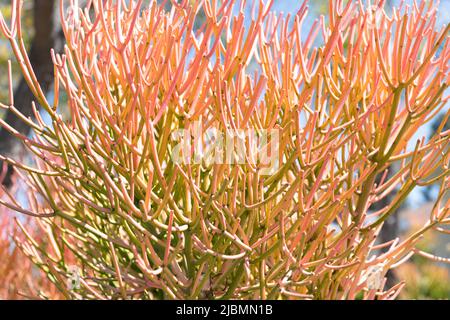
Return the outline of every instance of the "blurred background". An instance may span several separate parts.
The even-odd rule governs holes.
[[[59,25],[59,0],[24,0],[22,21],[26,46],[34,69],[43,89],[50,98],[52,97],[52,78],[53,68],[50,56],[50,49],[54,48],[56,52],[61,52],[64,44],[64,38]],[[415,256],[406,263],[396,269],[388,275],[388,285],[403,280],[407,282],[400,299],[450,299],[450,270],[448,265],[431,262]],[[385,224],[382,231],[381,240],[388,241],[411,232],[420,226],[427,219],[436,196],[437,185],[415,189],[405,204]],[[0,298],[24,298],[28,295],[18,295],[11,293],[10,284],[15,278],[2,278],[8,268],[19,268],[26,272],[24,285],[34,287],[47,285],[38,273],[29,272],[30,266],[15,257],[21,253],[14,253],[14,261],[7,261],[2,257],[10,256],[16,249],[12,241],[11,222],[4,215],[14,216],[14,213],[0,209]],[[32,95],[20,73],[16,62],[12,61],[15,106],[25,115],[32,116]],[[0,101],[4,103],[8,102],[8,81],[7,62],[12,56],[9,44],[5,39],[0,37]],[[450,256],[450,235],[440,234],[429,234],[421,241],[421,246],[426,251],[435,253],[441,256]],[[24,150],[10,134],[0,128],[0,154],[14,158],[23,157]],[[320,15],[328,13],[328,1],[310,0],[308,17],[302,32],[308,32],[311,25]],[[301,0],[274,0],[273,11],[295,14],[302,4]],[[25,136],[30,134],[29,129],[12,113],[1,110],[0,116]],[[441,0],[438,5],[438,27],[450,23],[450,0]],[[423,126],[415,138],[428,137],[438,128],[440,114],[433,121]],[[3,186],[10,188],[14,179],[12,170],[0,162],[0,169]],[[0,0],[0,11],[7,19],[11,14],[11,0]],[[390,14],[392,7],[400,5],[400,0],[386,0],[385,10]],[[23,196],[23,191],[15,190],[17,197]],[[406,0],[404,5],[411,5],[414,1]],[[248,1],[247,10],[251,10],[251,1]],[[391,174],[396,171],[395,163],[391,169]],[[15,274],[20,275],[21,270],[17,270]],[[391,198],[387,197],[384,201],[389,202]],[[445,126],[450,130],[450,123]],[[15,260],[21,262],[14,265]],[[446,96],[450,93],[447,89]],[[370,1],[362,1],[366,4]],[[382,202],[377,206],[383,206]]]

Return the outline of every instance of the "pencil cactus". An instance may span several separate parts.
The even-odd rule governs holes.
[[[21,117],[35,130],[34,139],[21,136],[2,120],[0,124],[19,137],[33,154],[35,166],[0,157],[15,166],[29,186],[31,200],[27,208],[13,198],[0,200],[9,208],[37,218],[52,250],[44,250],[41,243],[30,236],[21,243],[29,257],[45,271],[67,298],[152,298],[315,299],[396,298],[404,283],[384,289],[384,274],[416,253],[443,260],[415,248],[423,232],[442,231],[449,222],[449,132],[442,129],[450,114],[444,93],[449,83],[449,25],[436,29],[436,8],[424,2],[395,9],[391,17],[383,10],[383,0],[367,6],[361,1],[330,0],[328,20],[321,16],[303,39],[302,25],[309,9],[305,2],[294,17],[272,13],[271,2],[257,2],[251,17],[244,17],[244,1],[173,1],[169,12],[153,0],[143,9],[143,1],[90,0],[84,9],[72,0],[67,11],[61,2],[61,20],[67,43],[64,55],[53,54],[55,102],[50,102],[41,92],[21,41],[20,1],[14,0],[11,26],[0,18],[2,34],[9,39],[22,71],[40,106],[48,113],[52,123],[45,123],[37,111],[34,120]],[[386,218],[401,205],[415,187],[440,182],[440,194],[426,226],[404,239],[379,244],[376,240]],[[413,150],[407,149],[418,129],[444,109],[442,125],[430,140],[418,140]],[[215,130],[236,142],[230,151],[216,136],[211,140],[203,134]],[[391,192],[397,193],[391,203],[375,213],[368,209]],[[64,121],[59,111],[60,93],[65,92],[71,119]],[[72,265],[79,269],[79,285],[69,290],[66,284],[73,275]],[[387,168],[398,161],[402,164],[398,172],[388,177]],[[193,27],[200,10],[206,19],[197,30]],[[17,111],[12,98],[0,107]],[[270,155],[271,163],[255,159],[255,154]],[[215,154],[211,161],[205,161],[205,149],[212,150]],[[182,131],[181,140],[172,133]],[[253,132],[257,143],[249,139]]]
[[[14,219],[17,219],[17,214],[3,206],[0,209],[0,299],[34,299],[45,298],[58,299],[62,297],[55,286],[47,279],[45,273],[42,273],[23,252],[20,247],[14,244],[14,240],[25,243],[24,234],[16,226]],[[45,238],[41,238],[39,228],[35,225],[40,221],[25,217],[19,218],[21,226],[26,226],[28,232],[45,246]],[[11,189],[10,192],[13,193],[17,190]]]

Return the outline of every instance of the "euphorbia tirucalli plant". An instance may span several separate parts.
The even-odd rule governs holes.
[[[37,111],[34,119],[22,118],[35,132],[33,139],[22,136],[1,119],[0,124],[21,140],[33,154],[35,166],[1,156],[2,160],[14,165],[27,184],[31,200],[27,206],[12,198],[0,200],[10,208],[38,219],[52,251],[25,231],[27,238],[18,243],[31,260],[49,275],[66,298],[233,299],[394,299],[405,283],[385,288],[385,273],[415,254],[449,262],[415,247],[424,232],[445,232],[449,222],[449,131],[442,130],[450,114],[444,94],[449,82],[449,24],[439,29],[436,25],[436,7],[428,1],[394,9],[390,16],[384,10],[384,1],[366,5],[361,1],[330,1],[328,17],[317,20],[303,38],[302,26],[309,9],[305,2],[295,16],[284,16],[271,11],[271,2],[257,2],[250,16],[244,16],[246,1],[172,1],[169,12],[154,1],[144,8],[143,1],[92,0],[80,8],[76,0],[61,4],[61,21],[67,44],[63,55],[54,54],[54,102],[50,102],[43,94],[30,65],[23,42],[20,21],[20,1],[11,1],[14,12],[10,25],[0,18],[2,34],[9,40],[17,60],[38,104],[48,113],[52,123],[45,123]],[[244,161],[194,161],[198,144],[208,145],[202,137],[189,147],[184,161],[175,161],[173,156],[180,143],[171,134],[179,129],[192,133],[212,129],[225,133],[251,131],[258,135],[275,130],[278,143],[267,145],[264,152],[277,156],[277,165],[263,174],[264,164],[249,157],[250,143],[244,140]],[[415,187],[440,183],[440,193],[427,223],[418,231],[404,238],[382,243],[376,240],[385,221],[404,201]],[[443,110],[443,123],[431,139],[413,141],[419,129]],[[61,93],[65,93],[71,120],[64,121],[58,108]],[[389,194],[396,193],[391,202],[376,212],[369,209]],[[67,288],[74,266],[79,269],[79,286]],[[0,106],[21,116],[12,98]],[[388,167],[401,162],[400,170],[388,176]],[[199,14],[204,14],[204,23],[194,29]]]
[[[4,206],[0,207],[0,299],[36,299],[43,298],[58,299],[63,296],[57,291],[55,286],[47,279],[45,273],[41,272],[21,250],[17,245],[14,245],[14,240],[19,241],[24,240],[24,235],[19,228],[15,227],[14,219],[18,218],[16,213]],[[20,217],[20,224],[27,227],[27,231],[41,241],[46,241],[46,238],[41,238],[40,228],[35,225],[41,221],[27,217]],[[19,184],[15,184],[14,187],[19,187]],[[4,178],[0,176],[0,182]],[[14,193],[13,188],[10,192]]]

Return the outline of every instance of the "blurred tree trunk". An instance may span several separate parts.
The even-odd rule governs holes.
[[[400,208],[394,211],[386,220],[383,225],[379,235],[379,242],[382,243],[388,242],[398,237],[399,235],[399,214]],[[389,194],[379,201],[373,204],[370,209],[375,211],[380,210],[388,206],[392,201],[395,195],[395,191]],[[393,270],[389,270],[386,275],[387,278],[385,287],[390,288],[397,283],[397,278]],[[395,172],[396,168],[396,164],[392,164],[388,169],[388,173],[387,178],[390,178]],[[387,251],[389,248],[389,246],[382,249],[383,252]],[[377,178],[377,185],[379,182]],[[378,178],[382,177],[380,175]]]
[[[62,32],[59,28],[55,28],[54,18],[54,14],[56,6],[54,0],[33,0],[33,17],[34,35],[29,52],[30,61],[44,94],[48,93],[51,87],[53,80],[53,65],[50,53],[51,48],[55,48],[58,53],[63,49],[63,39]],[[32,103],[35,99],[24,78],[22,77],[14,91],[14,101],[15,106],[20,112],[26,116],[33,117],[32,107]],[[4,128],[0,128],[0,154],[14,158],[18,156],[24,148],[22,144]],[[27,135],[30,133],[30,127],[25,124],[16,116],[12,112],[8,111],[5,116],[4,120],[10,125],[22,134]],[[13,171],[12,167],[7,165],[7,171],[3,181],[3,185],[9,187],[11,183],[11,178]],[[0,161],[0,170],[4,171],[4,165]]]
[[[380,242],[387,242],[393,240],[399,236],[399,209],[395,210],[391,216],[386,220],[380,233]],[[393,270],[389,270],[386,275],[387,279],[386,284],[386,288],[390,288],[396,284],[398,279],[394,271]],[[387,252],[388,247],[385,249]]]

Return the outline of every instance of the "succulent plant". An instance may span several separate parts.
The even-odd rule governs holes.
[[[21,246],[17,246],[15,243],[22,243],[26,246],[25,236],[17,226],[15,220],[17,219],[19,225],[27,228],[27,232],[39,241],[44,248],[46,239],[40,237],[40,228],[36,226],[40,221],[27,217],[17,217],[17,215],[6,207],[2,206],[0,210],[0,299],[40,299],[44,298],[57,299],[63,298],[62,296],[53,284],[47,279],[46,274],[39,270],[24,253]],[[8,192],[15,193],[20,185],[17,184]]]
[[[61,1],[61,21],[67,44],[63,55],[52,53],[54,64],[54,103],[44,96],[27,58],[20,21],[20,1],[12,0],[13,16],[10,26],[0,17],[0,30],[10,42],[22,72],[41,107],[52,121],[47,124],[36,110],[34,119],[21,117],[35,132],[34,138],[23,137],[1,119],[0,124],[23,141],[33,155],[33,165],[0,156],[2,160],[14,165],[28,187],[30,200],[27,207],[12,197],[0,201],[11,209],[38,219],[44,241],[28,236],[19,243],[33,262],[51,279],[66,298],[101,299],[395,299],[405,283],[401,282],[389,289],[384,286],[386,272],[417,254],[444,261],[415,247],[424,232],[441,231],[449,222],[449,130],[442,130],[450,114],[444,92],[449,85],[450,27],[436,28],[436,7],[426,1],[394,9],[392,16],[384,11],[384,0],[368,6],[361,1],[330,0],[328,16],[319,18],[303,38],[302,26],[309,8],[305,2],[295,16],[284,16],[270,10],[272,2],[257,1],[251,16],[244,16],[244,1],[173,1],[169,9],[153,0],[145,8],[142,1],[91,0],[83,8],[74,0],[66,7]],[[385,221],[405,200],[414,188],[440,182],[440,193],[428,222],[419,230],[403,238],[379,244],[376,239]],[[408,148],[416,133],[439,112],[445,113],[441,125],[430,140],[419,139],[413,149]],[[395,190],[392,202],[374,213],[369,208]],[[71,119],[62,119],[59,102],[64,92]],[[390,165],[400,162],[402,167],[390,177],[386,173]],[[0,106],[18,113],[11,95],[10,101]],[[204,15],[203,25],[193,28],[201,11]],[[210,140],[205,132],[221,133]],[[206,161],[206,154],[211,151],[215,157]],[[67,287],[76,274],[77,284]],[[233,140],[224,146],[222,136]],[[181,132],[181,141],[174,136],[173,132]],[[262,154],[276,161],[265,162]]]

